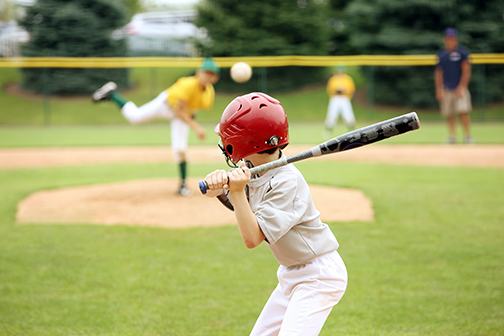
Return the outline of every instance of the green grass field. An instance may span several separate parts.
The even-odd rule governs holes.
[[[91,124],[95,125],[104,124],[127,124],[114,104],[110,103],[93,104],[89,96],[66,97],[68,98],[54,97],[45,98],[41,95],[34,98],[27,98],[23,96],[9,94],[1,89],[0,94],[0,125],[49,125]],[[328,99],[325,89],[325,82],[319,85],[311,86],[295,92],[270,93],[281,101],[291,121],[312,122],[323,122],[327,109]],[[131,70],[131,82],[134,88],[121,92],[125,97],[140,105],[148,102],[175,82],[178,77],[194,73],[193,69],[183,68],[179,69],[167,68],[139,68]],[[355,116],[358,122],[365,123],[371,123],[394,117],[414,110],[417,111],[422,120],[439,122],[441,118],[437,109],[422,109],[407,107],[393,107],[376,105],[371,108],[363,98],[359,99],[355,98],[353,103]],[[249,92],[235,93],[223,93],[217,91],[214,107],[210,110],[199,113],[198,120],[204,122],[215,122],[219,120],[223,110],[235,96]],[[504,104],[495,104],[484,107],[475,106],[471,117],[475,121],[504,121]],[[19,69],[0,68],[0,89],[20,81],[21,75]],[[354,78],[358,89],[365,90],[365,82],[357,67],[349,67],[349,72]]]
[[[117,164],[39,169],[0,170],[0,335],[178,335],[247,335],[276,283],[277,262],[264,244],[253,250],[246,249],[235,226],[182,229],[164,229],[133,226],[61,225],[19,225],[14,222],[18,202],[38,190],[158,177],[177,177],[177,167],[172,164]],[[340,243],[340,252],[350,272],[347,293],[329,316],[321,335],[416,335],[491,336],[504,335],[504,196],[504,170],[487,168],[431,167],[312,161],[296,163],[309,183],[361,189],[372,200],[376,219],[373,223],[354,222],[329,223]],[[91,111],[87,101],[72,101],[75,114],[69,114],[64,101],[53,106],[54,126],[41,126],[39,101],[26,101],[24,110],[18,99],[8,100],[0,92],[0,147],[162,145],[170,143],[167,123],[156,123],[138,127],[127,126],[118,118],[112,106],[105,104]],[[428,119],[420,130],[386,141],[396,144],[410,143],[431,144],[442,143],[446,135],[445,124]],[[300,118],[291,122],[291,143],[296,144],[315,144],[321,141],[321,121]],[[476,143],[504,144],[504,123],[473,123]],[[225,164],[190,164],[190,176],[202,176]],[[215,119],[202,119],[210,135],[204,145],[215,145],[216,139],[211,133]],[[308,103],[289,94],[281,98],[286,107]],[[388,116],[386,112],[375,112],[376,121]],[[225,96],[219,96],[218,104],[225,104]],[[10,116],[5,107],[17,112]],[[346,132],[341,125],[336,132]],[[190,144],[199,143],[193,136]]]
[[[44,189],[155,177],[177,176],[174,165],[101,165],[75,168],[31,169],[0,171],[0,335],[247,335],[275,283],[276,261],[264,244],[251,251],[244,247],[236,227],[169,229],[119,226],[53,225],[16,225],[14,221],[17,203],[32,192]],[[374,223],[330,223],[341,244],[340,250],[349,270],[349,287],[342,301],[335,307],[321,335],[501,335],[504,329],[503,278],[504,239],[502,197],[504,169],[444,168],[320,162],[308,161],[297,164],[310,183],[362,189],[373,201],[376,218]],[[217,166],[191,165],[192,174],[201,176]]]

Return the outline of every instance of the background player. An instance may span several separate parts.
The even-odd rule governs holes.
[[[340,66],[335,69],[335,73],[329,80],[326,87],[327,92],[329,96],[329,102],[325,122],[324,138],[332,138],[332,131],[337,122],[339,116],[341,113],[342,118],[349,130],[353,130],[355,127],[355,118],[351,104],[351,100],[355,92],[355,84],[353,80],[349,75],[345,73],[346,68],[344,66]]]
[[[223,203],[231,203],[242,239],[248,248],[253,248],[265,241],[280,264],[277,274],[279,283],[269,298],[250,335],[318,335],[332,309],[339,301],[346,290],[347,272],[344,264],[337,251],[339,244],[327,224],[322,223],[312,200],[309,188],[301,173],[291,164],[267,171],[259,176],[250,176],[250,167],[273,161],[284,155],[281,150],[288,144],[288,124],[285,112],[279,101],[263,93],[252,93],[234,99],[226,108],[216,129],[222,140],[220,146],[229,161],[236,165],[243,159],[238,168],[229,172],[218,170],[208,175],[205,179],[209,187],[207,196],[218,196]]]
[[[444,30],[444,47],[437,52],[438,61],[435,71],[435,76],[436,98],[440,103],[442,116],[446,117],[449,135],[448,143],[456,143],[456,116],[459,115],[462,125],[466,143],[473,143],[470,128],[470,118],[469,114],[472,109],[471,98],[468,88],[471,72],[471,67],[468,59],[469,55],[468,49],[458,43],[458,33],[455,28],[449,27]]]
[[[113,82],[107,83],[93,94],[92,99],[96,102],[110,99],[118,105],[124,117],[132,124],[139,124],[157,118],[171,119],[170,125],[171,133],[171,145],[175,160],[179,164],[181,182],[177,193],[183,196],[190,196],[191,192],[187,187],[185,182],[187,174],[187,153],[189,132],[191,127],[200,139],[204,140],[206,136],[204,128],[193,119],[198,109],[212,109],[215,94],[213,85],[219,80],[220,69],[211,58],[206,58],[203,63],[196,72],[194,76],[180,78],[170,87],[162,92],[153,100],[139,107],[134,103],[124,98],[116,91],[117,85]]]

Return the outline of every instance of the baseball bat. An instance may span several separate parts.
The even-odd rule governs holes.
[[[352,131],[329,140],[312,148],[289,157],[285,157],[250,169],[251,175],[253,176],[284,165],[314,157],[341,152],[367,145],[420,128],[420,122],[416,112],[412,112],[384,121],[359,129]],[[202,194],[206,194],[208,187],[206,181],[199,181],[199,187]]]

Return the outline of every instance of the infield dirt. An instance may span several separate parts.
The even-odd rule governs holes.
[[[235,222],[233,213],[219,204],[217,200],[204,197],[196,190],[197,179],[190,180],[188,184],[192,186],[193,195],[187,198],[175,195],[177,179],[152,179],[39,191],[27,197],[19,203],[16,219],[19,224],[38,223],[63,223],[67,224],[82,223],[108,225],[124,224],[129,225],[144,225],[162,227],[177,227],[210,226],[231,224]],[[313,159],[322,160],[435,166],[463,166],[504,168],[504,146],[482,145],[377,145],[362,148],[358,150],[335,154]],[[170,147],[93,147],[91,148],[46,148],[0,149],[0,169],[18,169],[115,163],[140,163],[173,162]],[[373,221],[372,203],[361,191],[310,185],[312,196],[323,221]],[[190,147],[190,162],[223,162],[223,158],[217,148],[205,147]],[[289,146],[285,151],[288,156],[311,147],[308,146]]]

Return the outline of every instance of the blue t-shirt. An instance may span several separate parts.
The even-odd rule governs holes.
[[[438,50],[437,54],[438,62],[436,66],[440,66],[443,70],[443,79],[444,87],[451,90],[455,89],[458,85],[460,81],[462,71],[461,64],[462,60],[468,60],[469,50],[460,44],[455,51],[451,52],[447,52],[444,47]]]

